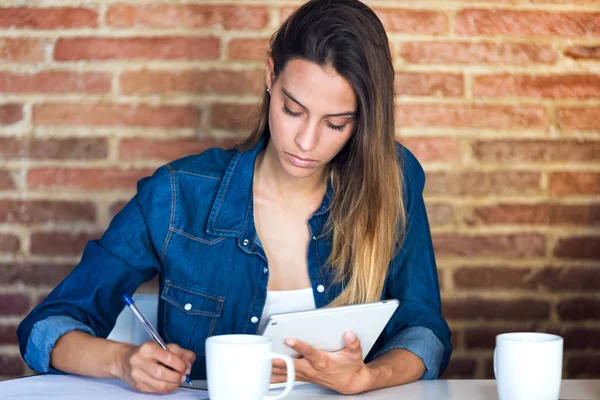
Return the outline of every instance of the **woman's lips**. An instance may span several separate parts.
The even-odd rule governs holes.
[[[298,167],[306,168],[307,167],[313,166],[318,163],[317,162],[317,161],[312,159],[299,157],[290,153],[286,153],[289,159],[292,164]]]

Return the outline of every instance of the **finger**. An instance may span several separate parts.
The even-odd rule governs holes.
[[[153,362],[155,363],[147,363],[142,369],[156,381],[160,381],[178,385],[182,382],[183,374],[172,370],[163,365]]]
[[[187,366],[180,357],[171,351],[162,349],[159,345],[145,344],[141,346],[140,350],[143,354],[149,358],[153,359],[166,366],[182,374],[186,373]]]
[[[287,375],[285,374],[276,374],[278,375],[273,374],[271,377],[271,379],[270,383],[282,383],[287,381]]]
[[[283,375],[287,374],[287,369],[277,368],[273,368],[272,370],[272,374],[275,375]]]
[[[178,345],[173,343],[167,345],[168,349],[180,357],[182,361],[187,365],[186,374],[188,374],[191,372],[191,368],[194,363],[196,359],[196,354],[192,351],[182,348]]]
[[[137,368],[132,371],[132,377],[136,383],[136,384],[139,389],[149,393],[167,393],[179,387],[179,383],[168,382],[155,379],[152,375],[141,369]]]
[[[273,359],[272,362],[272,367],[275,368],[286,368],[286,363],[284,360],[280,359]]]
[[[296,339],[291,338],[285,340],[285,344],[291,348],[295,350],[312,364],[320,364],[322,360],[323,355],[320,351],[315,349],[307,343]]]
[[[351,331],[347,331],[344,335],[344,340],[347,348],[351,350],[357,350],[361,349],[361,345],[360,341],[356,335]]]

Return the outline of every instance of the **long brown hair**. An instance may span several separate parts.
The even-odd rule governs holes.
[[[381,298],[388,267],[404,236],[405,212],[402,196],[402,181],[396,152],[394,112],[393,66],[386,33],[379,19],[371,9],[357,0],[311,0],[292,13],[272,37],[270,43],[270,54],[274,63],[275,80],[290,60],[300,58],[324,67],[331,67],[351,84],[357,100],[357,110],[355,130],[346,145],[331,162],[328,178],[334,191],[327,227],[332,236],[332,251],[327,263],[335,270],[336,281],[342,283],[344,289],[331,305],[353,304],[377,301]],[[265,91],[258,112],[257,123],[252,133],[241,148],[253,147],[265,135],[269,135],[268,116],[270,97]]]

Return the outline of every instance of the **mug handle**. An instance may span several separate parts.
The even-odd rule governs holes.
[[[494,375],[495,379],[498,379],[497,372],[497,348],[494,349],[493,359],[493,363]]]
[[[270,396],[268,395],[264,397],[264,400],[277,400],[281,399],[289,394],[292,390],[295,383],[295,371],[293,359],[287,355],[270,352],[266,354],[266,358],[271,359],[281,359],[285,361],[287,369],[287,379],[285,389],[281,394],[274,396]]]

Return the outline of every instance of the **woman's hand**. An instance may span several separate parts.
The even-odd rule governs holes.
[[[363,361],[360,341],[353,332],[346,332],[344,336],[345,349],[335,352],[328,352],[315,349],[307,343],[294,339],[286,339],[285,343],[299,353],[303,357],[294,360],[296,375],[296,380],[310,382],[324,386],[343,394],[354,394],[369,390],[373,377],[372,372]],[[286,382],[286,368],[284,360],[274,359],[271,383]]]
[[[119,371],[119,378],[141,392],[150,393],[167,393],[178,388],[181,383],[185,381],[185,376],[191,372],[191,367],[196,357],[192,351],[183,349],[175,344],[168,344],[169,352],[153,342],[147,342],[139,346],[133,346],[120,357],[117,361],[120,366]]]

